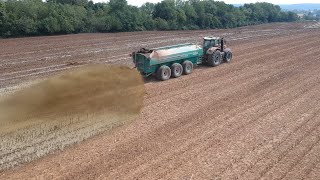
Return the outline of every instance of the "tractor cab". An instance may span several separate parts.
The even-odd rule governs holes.
[[[204,37],[203,46],[204,52],[207,52],[207,50],[213,47],[217,47],[220,46],[220,40],[222,40],[218,37]]]

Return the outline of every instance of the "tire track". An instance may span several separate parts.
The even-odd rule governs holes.
[[[307,153],[311,151],[314,146],[320,142],[320,138],[318,134],[320,130],[319,126],[317,126],[317,127],[313,129],[302,140],[296,143],[294,147],[288,151],[287,151],[285,155],[280,156],[280,157],[276,163],[278,164],[275,164],[271,167],[268,166],[267,171],[264,171],[258,179],[265,178],[270,179],[268,178],[277,179],[283,179],[284,177],[287,173],[287,171],[289,171],[296,165],[295,162],[287,169],[289,170],[285,170],[282,173],[282,169],[275,169],[276,167],[281,168],[279,163],[281,163],[281,161],[288,161],[285,163],[292,163],[292,161],[296,161],[297,164]],[[301,156],[300,157],[295,154],[290,156],[290,160],[286,157],[295,151],[300,150],[299,148],[303,148]],[[282,165],[286,167],[287,164]],[[307,144],[311,142],[311,145]],[[298,159],[295,158],[299,157],[298,158]],[[276,171],[274,172],[271,171]]]
[[[257,122],[259,120],[254,121],[251,121],[244,125],[239,127],[239,128],[232,130],[229,131],[237,131],[232,133],[234,133],[233,135],[229,137],[230,136],[224,136],[221,138],[214,137],[217,139],[212,143],[216,142],[217,144],[221,144],[219,143],[219,139],[227,139],[238,136],[237,132],[242,131],[244,130],[242,129],[246,127],[244,126],[253,125],[251,126],[255,125],[251,123]],[[210,149],[217,148],[215,145],[211,145],[204,149],[197,149],[198,150],[195,156],[204,152],[208,152],[212,153],[212,151],[210,151]],[[281,104],[281,106],[278,106],[270,111],[268,111],[264,114],[262,116],[260,115],[261,118],[258,119],[261,119],[266,116],[270,113],[271,113],[275,111],[280,107],[284,105],[284,104]],[[184,151],[182,152],[189,152],[192,150],[188,149]],[[208,178],[213,176],[207,176],[203,178]],[[201,139],[206,139],[203,137],[201,137]],[[286,104],[290,102],[286,102],[285,104]],[[170,171],[175,171],[171,169]],[[209,158],[204,158],[207,159],[211,159]],[[215,163],[211,162],[214,164],[217,164]],[[195,149],[197,148],[193,148]],[[175,156],[177,156],[176,154]],[[227,157],[229,157],[228,155]],[[161,175],[160,177],[162,177]]]
[[[167,129],[168,129],[168,126],[166,126],[167,128],[166,131],[168,131]],[[194,125],[195,128],[197,125]],[[185,128],[185,127],[182,127],[182,128]],[[180,124],[179,122],[178,124]],[[177,129],[175,129],[176,131]],[[219,102],[218,102],[219,103]],[[194,118],[195,118],[195,117]],[[200,122],[201,123],[201,122]],[[179,126],[179,125],[178,125]],[[176,127],[177,128],[177,127]],[[171,129],[171,128],[170,128]],[[174,129],[174,128],[173,129]],[[168,133],[168,132],[167,133]],[[169,133],[170,134],[170,133]]]
[[[290,178],[294,176],[294,171],[300,167],[305,167],[302,171],[309,174],[309,178],[316,177],[318,166],[318,159],[315,155],[319,146],[315,138],[317,130],[310,132],[315,126],[319,125],[319,89],[320,79],[318,71],[319,67],[319,32],[303,30],[300,34],[288,31],[287,35],[272,35],[243,40],[232,41],[235,57],[235,62],[215,68],[200,67],[191,75],[164,82],[152,82],[146,83],[147,93],[145,101],[145,107],[139,119],[129,126],[118,130],[110,135],[102,135],[60,153],[11,171],[0,173],[0,179],[26,179],[31,176],[46,179],[50,178],[61,179],[109,178],[116,179],[153,179],[157,178],[170,179],[203,179],[224,177],[228,179],[244,175],[241,179],[257,178],[264,169],[271,167],[265,174],[266,176]],[[259,26],[249,30],[257,29],[256,35],[261,35],[267,32],[259,32],[264,26]],[[287,24],[280,24],[280,28],[289,28]],[[306,135],[309,131],[312,139],[306,139]],[[291,157],[292,161],[286,163],[285,159]],[[299,24],[290,24],[290,27],[298,27]],[[312,162],[306,162],[310,157],[314,158]],[[300,139],[302,144],[293,145]],[[242,34],[236,34],[237,38],[241,38]],[[275,162],[280,156],[284,159]],[[274,167],[281,167],[281,172]],[[286,151],[290,153],[282,155]],[[307,168],[303,163],[307,163]]]
[[[217,82],[223,82],[222,79],[226,78],[228,80],[224,81],[226,82],[236,77],[238,77],[243,74],[247,75],[243,78],[248,78],[250,77],[250,73],[244,73],[247,72],[254,72],[260,70],[257,68],[253,69],[252,67],[240,64],[240,66],[233,65],[233,67],[230,65],[223,69],[216,68],[212,69],[207,67],[204,71],[203,68],[201,74],[204,75],[211,74],[213,70],[218,72],[214,73],[217,74],[227,74],[224,76],[215,76]],[[181,83],[177,83],[176,81],[172,80],[172,82],[168,88],[163,89],[159,89],[159,87],[155,86],[151,89],[158,89],[157,94],[151,94],[150,96],[155,97],[153,101],[157,101],[157,98],[160,94],[162,99],[168,99],[173,97],[176,92],[173,90],[179,87],[182,87]],[[188,77],[187,81],[188,82],[184,84],[192,83],[195,85],[202,86],[206,85],[206,84],[213,79],[209,76],[207,76],[201,81],[197,81],[198,76],[200,72],[198,74],[196,71],[193,77]],[[287,60],[283,61],[275,61],[275,63],[272,63],[269,68],[268,66],[269,71],[274,69],[278,69],[282,67],[279,65],[287,65],[287,63],[291,62],[291,57],[294,57],[297,54],[302,54],[299,52],[297,53],[291,53],[291,56],[289,56]],[[251,61],[254,61],[255,58],[257,62],[261,59],[265,58],[268,54],[266,55],[258,56],[246,58],[242,58],[247,60],[245,61],[240,61],[236,63],[246,63],[251,64]],[[316,51],[314,52],[304,52],[303,56],[312,55],[316,55],[320,52]],[[222,84],[217,84],[216,88],[217,87],[223,87],[226,85]],[[287,54],[282,52],[277,52],[284,55]],[[318,43],[318,41],[316,43],[314,42],[311,44],[313,45]],[[284,68],[288,68],[287,66]],[[242,79],[238,79],[239,81]],[[267,68],[263,68],[266,69],[267,71]],[[238,58],[241,59],[241,57]],[[235,70],[232,69],[235,68]],[[282,56],[277,56],[280,57]],[[295,62],[298,63],[300,62]]]
[[[15,77],[11,77],[7,79],[3,78],[2,80],[4,81],[8,80],[12,80],[26,77],[31,76],[44,74],[54,72],[58,72],[66,69],[70,69],[68,68],[55,68],[54,70],[52,69],[48,71],[44,70],[45,71],[41,71],[37,73],[36,73],[21,75]],[[128,60],[128,58],[117,58],[119,59],[115,59],[112,61],[117,61],[122,59],[124,60]],[[65,62],[64,64],[60,64],[56,65],[56,67],[63,66],[67,66],[67,65]],[[79,63],[86,63],[88,62],[87,60],[85,61],[79,61]],[[34,68],[36,69],[31,70],[33,69],[24,70],[27,71],[32,71],[40,68]],[[50,66],[48,67],[41,67],[44,69],[52,68]],[[257,37],[269,35],[267,34],[264,35],[260,35]],[[15,74],[19,72],[11,72]],[[116,50],[120,48],[114,48]],[[94,61],[89,61],[90,62],[96,62]],[[252,36],[253,38],[256,36]],[[168,40],[164,41],[167,42],[167,41]],[[233,39],[236,40],[238,39]],[[186,41],[185,39],[184,41]],[[107,57],[106,59],[108,59]],[[76,65],[75,67],[77,67]],[[23,70],[22,72],[24,72]]]

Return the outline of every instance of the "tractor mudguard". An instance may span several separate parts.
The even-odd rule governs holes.
[[[227,48],[226,49],[225,47],[224,52],[232,52],[231,49]]]
[[[220,48],[218,47],[212,47],[207,50],[207,54],[209,54],[209,55],[214,53],[216,50],[220,50]]]

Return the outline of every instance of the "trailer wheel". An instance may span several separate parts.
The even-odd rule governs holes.
[[[232,52],[230,50],[226,50],[224,53],[224,62],[229,63],[231,62],[232,58]]]
[[[177,78],[181,76],[183,72],[183,68],[181,64],[177,63],[174,63],[171,67],[171,76],[175,78]]]
[[[215,67],[221,64],[221,58],[222,60],[221,54],[219,50],[217,50],[209,57],[208,64],[210,66]]]
[[[183,74],[187,75],[192,73],[193,69],[193,63],[190,61],[184,61],[182,65],[183,69]]]
[[[168,66],[164,65],[162,65],[157,71],[156,75],[158,79],[164,81],[170,79],[171,75],[171,70]]]

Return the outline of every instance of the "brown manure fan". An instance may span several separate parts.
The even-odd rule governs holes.
[[[92,65],[64,72],[42,81],[29,87],[14,93],[4,98],[0,102],[0,122],[2,129],[6,129],[13,124],[29,124],[27,122],[35,119],[43,121],[62,119],[67,116],[83,116],[94,113],[97,114],[117,113],[122,114],[138,114],[143,104],[143,96],[145,92],[142,78],[137,71],[124,66]]]

